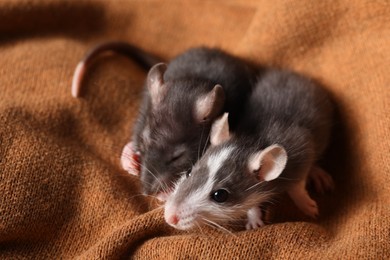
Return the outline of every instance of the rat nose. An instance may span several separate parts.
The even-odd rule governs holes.
[[[176,214],[172,215],[168,218],[168,223],[174,225],[176,225],[179,221],[179,219]]]

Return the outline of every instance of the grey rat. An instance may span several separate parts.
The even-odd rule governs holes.
[[[187,175],[179,179],[172,194],[167,200],[165,206],[165,219],[168,224],[176,228],[186,230],[203,224],[216,226],[247,217],[246,229],[253,229],[263,225],[259,205],[272,199],[275,195],[286,191],[298,207],[306,214],[314,218],[318,215],[317,203],[310,197],[306,189],[306,183],[309,176],[315,180],[323,188],[331,188],[333,184],[332,178],[316,164],[327,146],[331,132],[333,116],[333,106],[326,91],[304,77],[288,71],[269,69],[259,79],[246,105],[237,127],[234,131],[229,131],[226,114],[214,122],[211,132],[211,146]]]
[[[243,61],[221,50],[213,48],[200,47],[188,50],[171,60],[167,65],[163,63],[156,64],[150,69],[146,80],[143,97],[138,117],[134,125],[131,141],[124,147],[121,157],[122,167],[130,173],[140,176],[144,193],[156,195],[163,200],[172,189],[174,182],[187,171],[191,169],[192,165],[199,159],[209,144],[208,138],[212,122],[224,112],[229,112],[231,128],[235,128],[237,122],[242,112],[243,105],[251,91],[254,79],[255,70]]]

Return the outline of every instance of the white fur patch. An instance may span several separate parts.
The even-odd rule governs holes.
[[[195,205],[199,208],[203,208],[210,206],[209,196],[213,188],[215,181],[215,176],[218,171],[222,166],[226,160],[230,157],[231,152],[233,151],[233,147],[228,147],[215,154],[213,154],[208,158],[207,163],[208,168],[209,172],[207,181],[204,185],[197,189],[189,195],[187,201],[188,205]]]
[[[208,159],[207,164],[209,171],[209,180],[213,181],[215,175],[224,163],[230,156],[231,152],[233,151],[233,147],[227,147],[217,153],[218,154],[212,154]]]
[[[233,151],[233,147],[228,147],[210,156],[207,161],[209,172],[207,180],[202,186],[188,194],[188,196],[180,205],[176,205],[173,197],[176,197],[177,190],[182,182],[186,180],[184,176],[177,182],[175,190],[171,198],[168,198],[165,208],[166,220],[173,214],[177,214],[179,221],[175,226],[175,228],[182,229],[187,229],[192,227],[198,223],[203,221],[204,214],[208,215],[210,214],[199,212],[211,212],[218,211],[218,206],[213,205],[210,201],[210,194],[213,188],[215,180],[215,175],[224,163],[230,156],[231,152]]]

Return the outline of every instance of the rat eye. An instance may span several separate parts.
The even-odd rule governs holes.
[[[176,161],[181,158],[182,155],[179,155],[172,157],[169,162],[170,163],[172,163]]]
[[[223,189],[220,189],[211,194],[211,198],[218,203],[222,203],[226,201],[227,200],[229,196],[229,192],[227,190]]]
[[[171,164],[177,161],[183,157],[184,155],[184,151],[180,150],[175,151],[174,153],[168,162],[168,164]]]
[[[186,173],[186,178],[190,177],[191,175],[192,169],[191,168],[187,170]]]

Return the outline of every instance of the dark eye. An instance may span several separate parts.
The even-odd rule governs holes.
[[[178,160],[181,156],[182,155],[177,155],[179,156],[172,157],[170,161],[170,163],[172,163]]]
[[[174,162],[179,160],[180,159],[184,156],[184,152],[182,151],[177,151],[179,152],[175,152],[169,161],[169,164],[174,163]]]
[[[191,168],[186,171],[186,176],[187,178],[191,176],[192,169]]]
[[[228,199],[229,195],[229,192],[227,190],[223,189],[220,189],[216,191],[211,194],[211,198],[215,201],[219,203],[223,203],[224,202]]]

